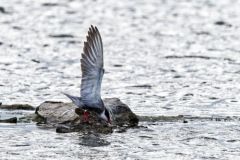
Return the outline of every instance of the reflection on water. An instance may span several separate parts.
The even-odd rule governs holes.
[[[118,97],[124,102],[129,105],[136,114],[144,116],[171,116],[184,115],[202,117],[230,117],[231,121],[212,121],[208,119],[201,119],[184,123],[180,121],[170,121],[166,122],[156,121],[143,121],[140,128],[129,129],[125,132],[116,132],[110,135],[78,135],[80,133],[58,134],[53,130],[41,130],[33,124],[0,124],[0,158],[5,159],[94,159],[144,159],[236,159],[240,157],[239,153],[238,120],[234,120],[233,116],[240,117],[240,89],[239,84],[240,74],[239,39],[239,2],[221,0],[188,1],[184,0],[180,2],[168,0],[130,1],[90,1],[64,0],[60,1],[2,0],[0,7],[0,25],[1,29],[0,40],[0,102],[5,104],[16,103],[28,103],[36,106],[46,100],[68,101],[61,93],[62,91],[78,95],[81,78],[79,61],[86,33],[90,24],[97,25],[102,34],[105,54],[105,73],[103,81],[102,92],[103,97]],[[0,118],[11,117],[11,114],[0,110]],[[20,112],[13,115],[21,116],[28,113]]]
[[[86,134],[82,136],[80,134],[79,139],[80,143],[79,144],[81,145],[93,147],[98,147],[103,146],[111,144],[105,140],[99,137],[102,135],[99,135],[92,133],[93,134],[89,133],[87,134]]]

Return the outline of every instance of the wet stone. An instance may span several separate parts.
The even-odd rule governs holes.
[[[0,120],[0,123],[17,123],[17,117],[12,117],[14,118],[11,118]]]
[[[32,106],[27,104],[19,104],[5,105],[0,104],[0,109],[15,110],[34,110],[36,109]]]
[[[37,116],[41,117],[39,123],[43,123],[49,126],[50,125],[56,128],[56,132],[60,133],[77,132],[90,133],[88,132],[98,133],[102,133],[106,134],[111,133],[118,127],[123,127],[127,128],[137,126],[139,121],[138,118],[131,110],[126,104],[122,103],[119,99],[115,98],[108,98],[103,100],[106,107],[111,111],[113,116],[112,119],[112,124],[107,124],[105,121],[101,120],[95,112],[89,111],[89,121],[84,123],[83,118],[83,114],[84,110],[77,108],[74,104],[70,103],[56,102],[52,102],[50,101],[42,103],[39,107],[36,108],[36,112]]]

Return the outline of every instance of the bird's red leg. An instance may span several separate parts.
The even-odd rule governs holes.
[[[89,112],[85,110],[84,109],[83,118],[83,122],[89,122]]]

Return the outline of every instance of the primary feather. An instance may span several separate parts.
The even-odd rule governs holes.
[[[84,42],[84,46],[82,55],[81,64],[82,73],[81,88],[81,99],[83,103],[87,106],[94,108],[97,108],[101,110],[104,110],[104,106],[101,97],[101,85],[104,72],[103,65],[103,46],[101,37],[97,27],[90,26],[87,37],[87,42]]]

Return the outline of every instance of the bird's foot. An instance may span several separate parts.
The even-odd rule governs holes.
[[[85,110],[84,109],[83,118],[83,122],[85,123],[89,123],[89,112]]]

